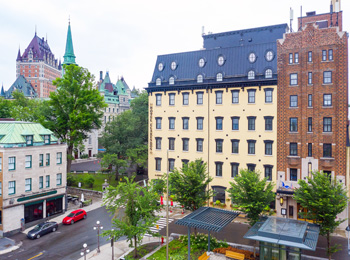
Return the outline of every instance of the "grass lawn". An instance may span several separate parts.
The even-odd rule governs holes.
[[[81,184],[82,184],[81,188],[86,189],[90,189],[98,191],[102,191],[102,185],[105,181],[106,178],[107,180],[107,181],[111,186],[115,186],[119,183],[118,182],[113,175],[110,181],[108,181],[108,177],[110,177],[106,174],[100,173],[70,173],[78,177],[78,183],[80,178],[81,180]],[[94,180],[93,188],[90,187],[85,184],[84,183],[84,176],[87,176],[85,175],[89,175],[93,177],[95,181]]]

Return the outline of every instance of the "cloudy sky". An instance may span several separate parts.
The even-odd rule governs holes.
[[[6,91],[15,80],[15,62],[19,46],[22,53],[34,36],[36,26],[38,36],[48,38],[49,46],[57,58],[63,59],[69,17],[70,17],[75,55],[78,65],[88,68],[98,79],[100,71],[109,71],[112,81],[116,82],[119,76],[123,76],[130,87],[134,86],[139,89],[145,88],[151,79],[157,55],[164,54],[197,50],[201,48],[203,43],[201,35],[203,25],[205,33],[211,32],[215,33],[285,23],[289,23],[289,12],[290,6],[294,11],[294,17],[293,30],[297,29],[297,19],[300,15],[300,8],[302,4],[303,15],[309,11],[315,11],[321,13],[329,12],[330,0],[246,0],[242,1],[232,0],[179,0],[175,1],[159,0],[118,0],[101,0],[97,1],[85,0],[61,0],[57,1],[39,0],[0,0],[0,85],[2,82]],[[340,0],[344,19],[343,28],[346,32],[350,30],[350,0]]]

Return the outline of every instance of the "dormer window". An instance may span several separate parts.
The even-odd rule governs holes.
[[[33,135],[28,135],[24,138],[26,138],[26,145],[28,146],[32,146],[33,144]]]
[[[44,144],[50,144],[50,135],[44,135]]]

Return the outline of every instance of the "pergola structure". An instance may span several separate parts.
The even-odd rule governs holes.
[[[188,260],[190,260],[190,233],[191,227],[201,229],[208,230],[208,251],[210,251],[210,231],[218,232],[222,230],[226,226],[234,220],[240,213],[234,211],[230,211],[209,207],[202,207],[197,210],[193,212],[185,217],[175,222],[175,224],[187,226],[188,230]]]

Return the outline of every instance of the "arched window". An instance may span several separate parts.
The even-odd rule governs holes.
[[[255,79],[255,72],[252,70],[248,72],[248,79]]]
[[[218,73],[216,77],[216,80],[219,81],[223,81],[223,74],[222,73]]]
[[[271,69],[267,69],[265,72],[265,78],[272,78],[272,70]]]
[[[173,85],[175,80],[174,77],[170,77],[169,80],[169,85]]]
[[[159,86],[161,85],[161,80],[162,79],[158,78],[156,80],[156,85]]]
[[[197,77],[197,83],[203,83],[203,75],[199,74]]]

